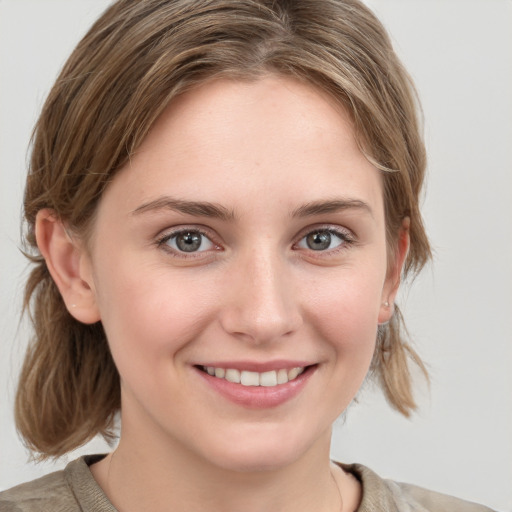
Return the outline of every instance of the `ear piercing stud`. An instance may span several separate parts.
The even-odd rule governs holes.
[[[386,307],[389,307],[390,305],[388,301],[386,301],[382,304]]]

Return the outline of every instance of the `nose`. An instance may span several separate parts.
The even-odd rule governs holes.
[[[235,266],[230,268],[226,285],[226,299],[220,316],[223,329],[232,335],[253,343],[266,343],[276,341],[297,331],[302,323],[302,315],[293,277],[293,271],[278,255],[264,254],[260,252],[239,260]]]

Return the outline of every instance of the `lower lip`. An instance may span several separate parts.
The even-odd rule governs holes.
[[[222,378],[215,377],[195,367],[195,369],[208,385],[225,398],[238,405],[256,409],[265,409],[279,406],[290,400],[299,394],[315,371],[317,366],[309,367],[296,378],[288,383],[270,387],[258,386],[244,386],[240,384],[230,382]]]

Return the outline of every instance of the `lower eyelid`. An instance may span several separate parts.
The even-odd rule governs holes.
[[[210,234],[200,229],[184,227],[171,232],[167,232],[157,237],[156,244],[171,253],[176,254],[182,257],[196,257],[204,253],[208,253],[212,250],[222,250],[222,248],[213,238]],[[327,232],[339,238],[341,243],[331,249],[320,250],[316,251],[307,247],[303,248],[316,253],[319,257],[324,253],[332,253],[337,252],[356,242],[355,238],[351,232],[331,227],[319,227],[315,229],[311,229],[303,233],[299,239],[294,245],[295,247],[310,234],[321,232]],[[211,246],[200,251],[196,251],[186,252],[169,246],[168,242],[183,233],[194,232],[199,234],[207,240]]]
[[[197,255],[202,253],[207,252],[212,249],[219,248],[219,246],[212,238],[209,234],[199,229],[195,228],[185,228],[181,229],[178,229],[174,231],[165,233],[157,238],[156,242],[159,247],[167,248],[168,251],[182,255],[186,256],[190,256]],[[168,242],[174,239],[180,235],[181,234],[191,232],[196,233],[200,235],[206,239],[212,247],[204,250],[198,251],[192,251],[189,253],[180,250],[169,246]]]
[[[300,236],[299,241],[303,240],[305,238],[310,234],[317,233],[326,232],[337,237],[343,241],[348,243],[354,241],[354,236],[350,232],[332,228],[319,228],[317,229],[310,230],[304,233]]]

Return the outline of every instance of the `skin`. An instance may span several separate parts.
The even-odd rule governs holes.
[[[254,82],[220,80],[203,85],[177,99],[167,108],[125,168],[118,172],[100,200],[91,240],[86,244],[69,236],[50,211],[39,212],[36,228],[37,241],[72,315],[84,323],[102,320],[121,379],[122,401],[122,435],[116,452],[92,467],[93,474],[118,510],[166,510],[170,502],[175,510],[263,511],[340,510],[339,486],[345,510],[355,510],[360,499],[359,483],[329,463],[331,424],[354,398],[368,371],[374,350],[377,326],[391,318],[393,302],[408,244],[406,225],[397,238],[396,260],[388,262],[381,177],[359,150],[348,114],[312,87],[287,78],[269,76]],[[195,365],[227,361],[271,362],[278,360],[303,360],[315,368],[298,395],[275,407],[257,409],[233,403],[206,384]],[[189,253],[180,252],[173,234],[182,229],[201,230],[202,249]],[[332,232],[329,248],[314,251],[308,244],[307,234]],[[218,210],[175,210],[186,202],[209,202]],[[324,204],[323,211],[310,205]]]

